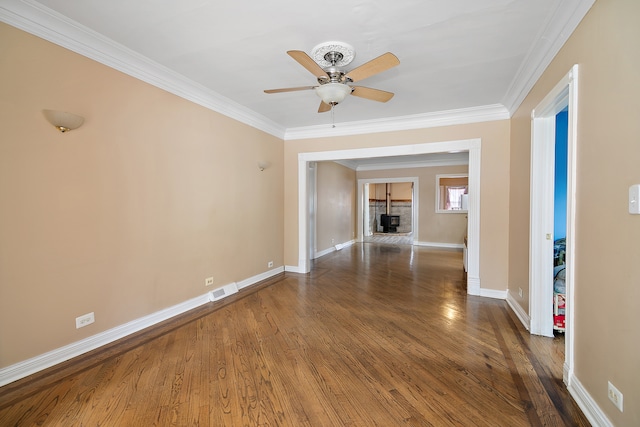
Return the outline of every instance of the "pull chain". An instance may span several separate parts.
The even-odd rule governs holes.
[[[332,103],[331,108],[331,114],[332,124],[332,128],[335,128],[334,110],[335,105],[336,104]]]

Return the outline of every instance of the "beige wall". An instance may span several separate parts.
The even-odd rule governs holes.
[[[298,153],[304,153],[413,144],[473,139],[478,138],[482,139],[481,160],[481,180],[480,187],[481,195],[480,220],[480,266],[481,288],[506,291],[508,276],[507,262],[508,258],[509,202],[509,143],[510,121],[499,121],[424,129],[351,136],[285,141],[284,155],[285,193],[285,265],[298,266]]]
[[[598,0],[532,90],[512,120],[511,145],[511,179],[509,285],[510,289],[521,287],[528,293],[528,264],[530,129],[530,112],[567,72],[575,64],[579,64],[579,85],[577,151],[577,185],[575,279],[575,375],[611,421],[618,426],[640,426],[640,308],[640,286],[638,282],[640,275],[640,216],[630,215],[627,210],[628,187],[640,182],[640,77],[640,24],[640,3],[636,0]],[[624,395],[624,413],[620,413],[607,398],[607,381],[611,381]],[[527,301],[522,301],[523,309],[528,310]]]
[[[356,172],[335,162],[317,162],[317,179],[316,190],[317,196],[316,213],[316,251],[320,252],[339,244],[351,241],[355,236],[355,229],[357,202],[356,197]]]
[[[463,244],[467,221],[466,214],[456,213],[435,213],[436,185],[436,174],[463,174],[468,172],[468,165],[459,166],[446,166],[397,169],[390,170],[360,171],[357,175],[357,179],[418,177],[418,187],[419,213],[418,234],[414,239],[421,243],[432,243]]]
[[[0,23],[0,191],[0,367],[5,367],[208,292],[203,279],[214,276],[214,288],[266,272],[268,260],[283,266],[283,141],[177,97],[76,54]],[[42,118],[42,108],[69,110],[87,118],[82,128],[62,135]],[[75,317],[94,311],[96,323],[76,331]],[[256,164],[265,159],[273,165],[261,173]]]

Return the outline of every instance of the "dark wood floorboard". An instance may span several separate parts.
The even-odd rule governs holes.
[[[523,328],[504,301],[468,296],[460,252],[404,245],[364,243],[354,245],[316,260],[309,275],[281,274],[216,303],[209,304],[77,358],[0,388],[0,426],[486,426],[585,426],[589,424],[562,384],[563,338],[533,337]]]

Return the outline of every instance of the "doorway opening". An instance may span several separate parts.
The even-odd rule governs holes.
[[[533,111],[532,116],[530,246],[529,279],[530,302],[529,309],[531,334],[554,337],[554,261],[554,211],[554,199],[556,128],[557,114],[567,109],[566,205],[566,231],[565,246],[563,258],[566,263],[564,271],[565,299],[565,362],[563,368],[563,380],[569,386],[569,381],[573,377],[574,321],[574,293],[576,182],[576,150],[578,67],[576,64]]]
[[[361,233],[363,242],[378,243],[413,244],[417,234],[417,228],[419,216],[419,195],[417,190],[419,185],[419,177],[405,177],[401,178],[371,178],[358,180],[358,189],[363,192],[358,198],[358,211],[362,210],[362,223],[358,225],[358,229]]]
[[[479,260],[480,238],[480,173],[481,139],[476,139],[463,140],[359,149],[298,153],[298,266],[288,270],[300,273],[308,273],[310,269],[310,245],[309,240],[311,227],[309,213],[313,195],[309,186],[309,181],[313,179],[308,166],[315,161],[376,158],[394,156],[410,156],[420,154],[469,151],[469,189],[468,212],[467,249],[467,292],[471,295],[480,295],[481,289]],[[357,211],[357,224],[363,224],[363,211],[360,207]],[[357,241],[362,242],[364,233],[363,227],[359,226],[358,231]],[[358,203],[362,203],[362,186],[358,187]],[[417,234],[417,221],[414,221],[413,233]]]

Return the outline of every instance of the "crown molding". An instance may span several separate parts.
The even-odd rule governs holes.
[[[514,114],[530,91],[554,58],[595,2],[595,0],[564,0],[556,3],[556,9],[550,14],[550,18],[541,29],[535,42],[522,63],[512,81],[501,103],[508,109],[510,116]]]
[[[501,120],[510,119],[509,111],[501,104],[483,106],[396,117],[353,122],[340,123],[335,125],[321,125],[286,129],[284,140],[291,140],[376,133],[426,128]]]
[[[171,70],[32,0],[3,0],[0,6],[0,20],[15,27],[44,39],[190,101],[284,140],[292,140],[396,131],[509,119],[570,35],[596,0],[565,0],[558,2],[557,9],[541,31],[533,48],[529,51],[505,95],[503,103],[462,109],[338,124],[335,128],[324,125],[292,128],[288,129],[265,117]]]
[[[32,0],[3,0],[0,6],[0,20],[8,24],[98,62],[192,102],[280,138],[284,138],[285,128],[257,113],[195,82],[106,37]]]

